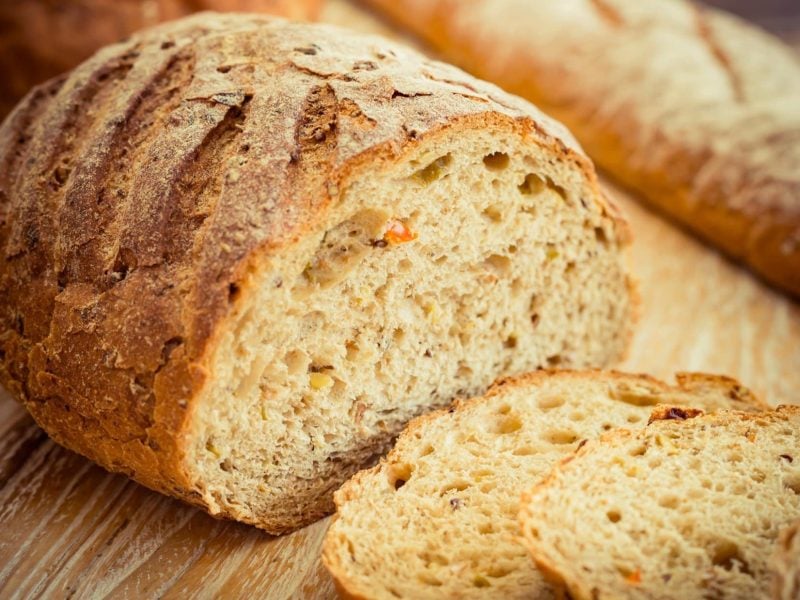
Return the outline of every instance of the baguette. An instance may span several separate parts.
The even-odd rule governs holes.
[[[482,392],[496,377],[548,365],[599,366],[618,361],[629,340],[634,297],[622,257],[628,229],[601,193],[592,166],[565,129],[522,100],[393,43],[331,27],[252,16],[204,14],[161,26],[98,53],[67,77],[54,80],[30,94],[0,129],[0,378],[55,440],[108,468],[210,511],[280,533],[306,524],[333,510],[332,493],[346,478],[384,451],[409,418],[464,395]]]
[[[800,77],[800,61],[795,53],[776,39],[730,15],[683,0],[526,0],[367,0],[425,38],[446,57],[475,74],[531,100],[571,128],[593,159],[622,183],[639,192],[651,204],[772,283],[795,296],[800,296]]]
[[[524,540],[539,567],[576,600],[681,598],[686,600],[718,598],[733,600],[754,600],[770,598],[770,571],[767,564],[781,529],[800,516],[800,461],[795,460],[800,443],[800,407],[786,407],[754,414],[732,411],[696,416],[678,409],[662,407],[643,431],[614,431],[584,445],[523,497],[520,515]]]
[[[4,74],[0,93],[0,119],[6,116],[17,102],[35,85],[75,67],[103,46],[123,40],[137,30],[204,10],[263,12],[295,19],[313,19],[319,14],[323,0],[72,0],[56,2],[52,0],[5,0],[0,3],[0,72]]]
[[[643,427],[655,405],[666,402],[708,410],[764,407],[744,388],[732,379],[698,374],[680,374],[674,387],[646,376],[606,372],[539,372],[497,383],[484,397],[457,403],[451,408],[413,421],[384,461],[373,469],[359,473],[336,493],[337,514],[325,538],[322,558],[343,597],[365,599],[422,598],[554,598],[554,591],[537,571],[518,539],[518,500],[527,482],[545,476],[554,464],[586,440],[615,427]]]

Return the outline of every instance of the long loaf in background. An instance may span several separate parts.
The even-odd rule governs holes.
[[[18,2],[8,1],[0,2],[0,72],[4,73],[0,86],[0,119],[10,112],[16,103],[35,85],[75,67],[104,45],[121,41],[140,29],[205,10],[252,12],[263,13],[301,20],[315,19],[321,8],[323,0],[70,0],[66,2],[54,2],[50,0],[25,0]]]
[[[749,267],[766,280],[795,296],[800,295],[800,63],[796,54],[778,40],[732,16],[682,0],[444,0],[366,0],[430,42],[445,57],[469,71],[529,99],[567,125],[597,163],[624,184],[636,190],[654,206]]]
[[[265,17],[206,13],[152,29],[100,52],[67,76],[52,80],[29,95],[0,127],[0,380],[55,440],[104,466],[211,511],[279,534],[310,522],[333,510],[332,493],[344,480],[384,451],[409,419],[461,396],[481,393],[495,378],[546,366],[606,366],[620,359],[628,343],[634,301],[622,256],[629,239],[627,227],[601,192],[592,164],[565,129],[524,101],[451,67],[377,37]]]

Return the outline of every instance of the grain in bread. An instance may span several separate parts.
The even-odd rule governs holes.
[[[9,113],[15,104],[35,85],[75,67],[105,45],[121,41],[140,29],[205,10],[268,13],[294,19],[314,19],[320,11],[322,0],[72,0],[56,2],[52,0],[6,0],[0,3],[0,72],[3,76],[0,86],[0,120]]]
[[[796,296],[800,296],[800,62],[796,53],[773,37],[728,14],[682,0],[483,0],[471,2],[446,0],[368,0],[432,43],[444,56],[477,75],[529,99],[570,127],[595,161],[617,179],[640,193],[646,200],[769,281]]]
[[[797,600],[800,596],[800,519],[781,532],[777,546],[771,560],[773,600]]]
[[[687,600],[714,598],[753,600],[769,598],[771,578],[768,563],[780,531],[800,515],[800,461],[796,460],[800,441],[800,407],[785,407],[753,414],[732,411],[696,416],[672,407],[658,410],[644,430],[611,432],[584,445],[523,497],[520,516],[524,540],[538,565],[576,600],[681,598]]]
[[[281,533],[332,511],[332,493],[347,477],[382,453],[409,418],[462,395],[480,393],[497,377],[547,365],[598,366],[617,361],[628,343],[632,311],[631,286],[621,258],[628,230],[600,191],[592,166],[563,127],[501,90],[395,44],[331,27],[249,16],[203,14],[154,29],[102,51],[68,76],[33,91],[0,130],[0,378],[48,433],[65,446],[162,492],[186,499],[211,511]]]
[[[452,408],[413,421],[384,461],[373,469],[359,473],[336,493],[337,514],[324,542],[323,559],[344,598],[553,598],[554,590],[546,584],[518,539],[519,499],[528,482],[544,476],[562,458],[586,440],[618,427],[644,427],[654,405],[666,402],[706,409],[747,408],[762,406],[746,389],[731,379],[699,374],[680,374],[674,387],[646,376],[606,372],[539,372],[498,383],[484,397],[456,403]]]

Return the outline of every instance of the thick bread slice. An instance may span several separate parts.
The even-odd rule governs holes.
[[[256,16],[203,14],[154,29],[100,52],[66,78],[55,80],[31,94],[0,128],[0,377],[56,440],[113,470],[224,515],[279,533],[309,522],[333,510],[332,493],[347,477],[382,453],[409,418],[464,395],[482,392],[497,377],[548,365],[597,366],[615,362],[627,347],[633,299],[621,256],[628,230],[603,197],[592,167],[565,129],[526,103],[450,67],[374,36]]]
[[[772,558],[770,566],[773,573],[773,600],[797,600],[800,596],[800,519],[781,532],[776,550]]]
[[[800,71],[799,56],[778,40],[732,16],[685,0],[368,0],[431,42],[444,56],[468,70],[534,102],[569,126],[596,162],[670,216],[788,292],[800,297]]]
[[[336,493],[337,514],[324,543],[323,560],[344,596],[355,598],[544,598],[554,597],[519,541],[517,518],[520,494],[529,481],[545,476],[556,462],[584,441],[612,428],[644,426],[654,405],[666,402],[712,410],[731,407],[752,408],[762,405],[745,389],[732,379],[698,374],[679,374],[676,388],[646,376],[606,372],[539,372],[497,383],[484,397],[456,403],[452,408],[413,421],[381,465],[357,475]]]
[[[781,529],[800,516],[800,407],[784,407],[755,414],[729,411],[695,417],[677,408],[662,408],[644,430],[612,432],[586,444],[556,468],[546,479],[523,496],[520,517],[524,539],[538,565],[577,600],[678,598],[688,600],[711,598],[753,600],[769,597],[770,573],[767,564]]]
[[[35,85],[75,67],[105,45],[121,41],[140,29],[204,10],[233,11],[268,13],[294,19],[312,19],[318,16],[323,0],[72,0],[61,2],[50,0],[33,0],[13,1],[0,1],[0,71],[3,75],[3,82],[0,88],[0,120],[9,113],[15,104]]]

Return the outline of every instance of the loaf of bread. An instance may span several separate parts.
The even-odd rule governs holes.
[[[679,408],[660,407],[644,430],[612,432],[586,444],[566,459],[542,482],[523,497],[520,517],[524,539],[539,567],[576,600],[679,598],[685,600],[720,598],[731,600],[769,599],[771,578],[768,562],[781,529],[800,516],[800,407],[786,407],[754,414],[730,411],[698,416]]]
[[[344,598],[554,598],[554,591],[538,572],[518,538],[519,497],[530,481],[545,477],[555,464],[586,440],[618,427],[644,427],[655,405],[667,402],[709,410],[737,408],[754,409],[764,406],[733,379],[697,374],[680,374],[676,388],[645,376],[606,372],[539,372],[497,383],[484,397],[457,403],[449,409],[413,420],[384,461],[373,469],[359,473],[336,493],[337,514],[324,543],[323,559]]]
[[[334,28],[247,16],[205,14],[157,27],[125,43],[106,48],[65,78],[51,81],[28,96],[0,130],[0,377],[53,439],[114,471],[124,472],[146,485],[275,533],[293,529],[333,510],[332,493],[347,477],[380,454],[410,418],[460,395],[480,393],[497,377],[551,365],[603,366],[621,357],[631,331],[632,289],[621,258],[628,230],[603,197],[591,164],[564,128],[518,98],[392,43]]]
[[[534,102],[570,127],[595,161],[624,184],[640,192],[644,199],[735,259],[745,263],[766,280],[800,297],[800,62],[794,52],[774,38],[725,13],[697,6],[686,0],[486,0],[455,2],[448,0],[368,0],[431,42],[442,54],[468,70]]]
[[[797,600],[800,596],[800,519],[781,532],[776,550],[773,555],[771,565],[773,572],[773,600]]]
[[[262,12],[298,19],[316,18],[323,0],[73,0],[57,2],[50,0],[7,0],[0,3],[0,72],[3,76],[0,86],[0,119],[7,115],[19,99],[35,85],[75,67],[102,46],[123,40],[136,31],[160,22],[178,18],[203,10]]]

